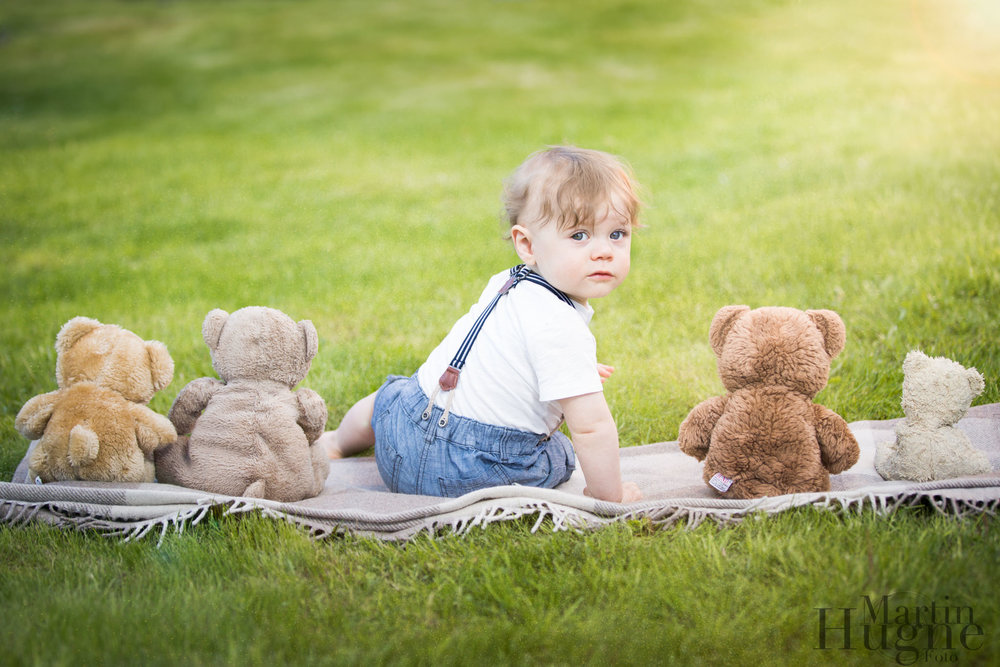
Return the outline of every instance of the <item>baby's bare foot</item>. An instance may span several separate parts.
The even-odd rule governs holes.
[[[315,441],[318,445],[324,448],[329,459],[337,459],[344,458],[343,453],[339,446],[337,435],[337,431],[326,431]]]

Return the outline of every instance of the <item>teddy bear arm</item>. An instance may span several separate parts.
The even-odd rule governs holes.
[[[317,392],[307,388],[302,388],[295,393],[299,406],[299,414],[298,423],[303,429],[310,443],[314,442],[323,432],[328,415],[326,404]]]
[[[177,441],[177,433],[172,423],[165,417],[141,405],[137,405],[135,418],[137,442],[141,450],[146,454],[150,455],[156,450]]]
[[[858,460],[860,452],[859,446],[846,421],[838,414],[821,405],[813,404],[814,420],[817,438],[820,446],[822,464],[831,474],[838,474],[852,467]]]
[[[223,382],[213,378],[204,377],[192,381],[182,389],[176,398],[168,414],[168,418],[179,434],[190,434],[197,419],[201,414],[215,393],[224,386]]]
[[[25,437],[32,440],[38,439],[42,436],[54,410],[59,390],[49,393],[38,395],[27,401],[15,417],[15,428]]]
[[[694,407],[679,427],[678,443],[681,450],[685,453],[702,461],[707,455],[713,429],[724,411],[727,401],[727,396],[718,396],[706,400]]]

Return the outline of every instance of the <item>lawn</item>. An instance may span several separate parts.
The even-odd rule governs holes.
[[[722,392],[706,333],[717,308],[736,303],[834,309],[847,324],[847,344],[818,400],[850,421],[898,417],[902,357],[914,347],[976,367],[988,380],[977,404],[1000,401],[997,313],[1000,306],[1000,11],[989,0],[851,0],[504,1],[94,2],[0,0],[0,316],[0,478],[9,479],[29,444],[12,425],[27,399],[55,388],[53,341],[63,322],[82,314],[166,343],[177,367],[173,381],[150,405],[163,414],[189,380],[215,374],[199,328],[207,311],[265,304],[316,324],[321,346],[305,383],[328,403],[331,426],[389,373],[411,373],[480,291],[485,278],[515,262],[499,223],[501,181],[530,151],[569,142],[622,155],[643,185],[645,227],[633,241],[632,275],[614,294],[594,304],[599,357],[618,369],[605,388],[625,446],[676,439],[678,424],[698,401]],[[530,532],[533,520],[399,546],[350,537],[313,542],[295,528],[260,519],[216,517],[180,534],[130,543],[36,527],[0,527],[1,664],[154,663],[543,663],[758,662],[886,664],[997,663],[1000,614],[994,583],[1000,544],[995,517],[958,521],[923,511],[841,517],[806,509],[729,528],[655,530],[637,522],[586,534]],[[852,649],[820,649],[820,609],[864,608],[885,596],[910,608],[933,601],[970,609],[984,632],[975,648],[919,652],[898,635],[888,648],[866,649],[856,626]]]

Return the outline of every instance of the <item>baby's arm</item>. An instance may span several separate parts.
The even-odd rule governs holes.
[[[641,494],[634,483],[622,483],[620,471],[618,432],[615,423],[602,391],[559,400],[570,433],[573,445],[587,484],[585,492],[599,499],[614,502],[634,502],[641,499]]]

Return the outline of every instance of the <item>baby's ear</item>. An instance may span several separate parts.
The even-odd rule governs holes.
[[[305,357],[307,362],[311,361],[316,355],[318,351],[318,336],[316,328],[310,320],[302,320],[297,323],[303,334],[305,342]]]
[[[214,352],[218,346],[222,331],[225,324],[229,317],[229,313],[220,309],[214,309],[207,314],[202,327],[202,334],[205,341],[211,351]]]
[[[749,307],[745,305],[729,305],[720,309],[713,318],[710,327],[709,338],[711,346],[717,356],[721,356],[724,346],[726,338],[736,321],[746,313],[750,311]]]
[[[534,265],[534,259],[530,231],[522,225],[513,225],[510,231],[510,237],[516,252],[523,263],[530,265]]]
[[[824,340],[824,346],[831,359],[835,358],[844,348],[846,341],[846,327],[838,314],[830,310],[807,310],[807,314],[819,330]]]

